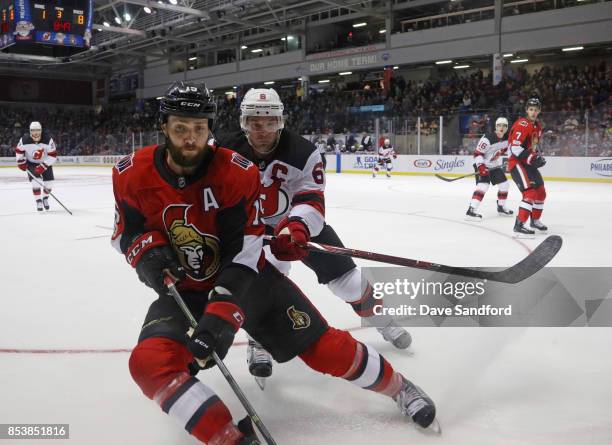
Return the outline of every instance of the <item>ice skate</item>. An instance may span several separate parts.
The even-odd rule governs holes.
[[[464,218],[468,221],[475,221],[479,222],[482,221],[482,215],[478,213],[470,206],[466,212],[466,218]]]
[[[269,352],[264,349],[259,343],[249,337],[247,351],[247,362],[249,367],[249,371],[255,378],[256,382],[261,389],[264,391],[266,379],[272,375],[273,364],[272,363],[272,358]]]
[[[437,434],[441,434],[441,428],[439,423],[436,418],[436,408],[434,403],[423,390],[408,380],[404,378],[402,388],[396,397],[394,398],[402,414],[411,418],[414,423],[419,427],[433,432]]]
[[[530,227],[534,229],[539,233],[546,233],[548,229],[549,228],[545,225],[538,219],[537,220],[531,219],[530,223]]]
[[[384,340],[390,343],[394,346],[399,349],[406,349],[410,346],[412,342],[412,338],[409,332],[404,329],[404,328],[396,326],[392,320],[386,327],[382,328],[376,328],[379,333],[383,336]]]

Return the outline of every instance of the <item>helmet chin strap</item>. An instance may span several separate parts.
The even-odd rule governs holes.
[[[281,129],[277,131],[277,135],[274,142],[272,144],[270,148],[266,150],[262,150],[256,149],[253,143],[250,138],[249,133],[248,131],[244,131],[246,137],[254,152],[255,152],[260,155],[265,156],[269,155],[270,154],[275,151],[277,147],[280,140],[280,136],[282,131],[282,129]]]

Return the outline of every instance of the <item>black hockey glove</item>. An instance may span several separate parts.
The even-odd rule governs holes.
[[[224,358],[233,342],[235,334],[244,322],[244,314],[231,295],[225,288],[217,287],[210,292],[209,299],[204,315],[200,319],[197,326],[192,334],[188,347],[196,359],[204,362],[203,369],[208,369],[216,364],[211,356],[213,351],[217,353],[220,359]],[[195,370],[191,369],[192,375]]]
[[[125,253],[126,259],[136,270],[139,278],[144,284],[153,289],[159,294],[165,294],[164,273],[166,271],[178,281],[186,278],[186,274],[183,268],[178,261],[173,250],[167,242],[162,233],[153,231],[145,233],[135,239]]]

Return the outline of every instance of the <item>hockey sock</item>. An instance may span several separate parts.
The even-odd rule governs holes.
[[[233,424],[231,415],[227,407],[212,390],[187,372],[188,366],[194,358],[185,345],[171,339],[162,337],[151,337],[140,342],[133,350],[129,360],[129,366],[132,377],[147,397],[156,401],[165,413],[178,420],[187,431],[202,442],[224,444],[224,437],[239,439],[242,435]]]
[[[536,193],[536,197],[534,201],[532,213],[532,219],[539,220],[541,217],[543,210],[544,201],[546,197],[546,192],[544,186],[540,186],[535,190]]]
[[[32,190],[35,200],[39,200],[42,199],[41,196],[41,189],[39,188],[33,188]]]
[[[476,187],[475,191],[474,191],[470,205],[474,210],[478,209],[479,206],[487,191],[489,187],[489,183],[479,183]]]
[[[505,207],[506,202],[508,195],[509,185],[507,181],[498,185],[498,196],[497,194],[498,205]]]
[[[43,183],[44,187],[42,191],[43,193],[43,197],[48,197],[50,192],[52,191],[52,187],[53,183],[52,181],[44,181]]]
[[[403,376],[397,373],[385,358],[380,355],[373,347],[357,341],[347,332],[330,327],[316,342],[300,354],[300,358],[310,367],[316,371],[345,379],[364,389],[374,391],[394,398],[401,391]]]
[[[361,317],[369,317],[373,315],[373,309],[376,304],[381,304],[381,300],[374,299],[372,287],[368,284],[365,290],[361,293],[361,272],[359,268],[355,267],[344,274],[328,283],[328,287],[334,295],[351,305],[352,309]]]
[[[524,200],[519,204],[518,220],[524,223],[528,220],[532,212],[533,207],[531,203]]]

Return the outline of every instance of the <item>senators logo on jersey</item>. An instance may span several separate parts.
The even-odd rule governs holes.
[[[210,278],[219,270],[220,262],[220,255],[219,238],[201,231],[191,222],[196,218],[190,218],[189,214],[192,210],[192,205],[180,204],[174,204],[166,207],[163,213],[163,221],[172,246],[181,264],[192,279],[199,281],[203,281]]]

